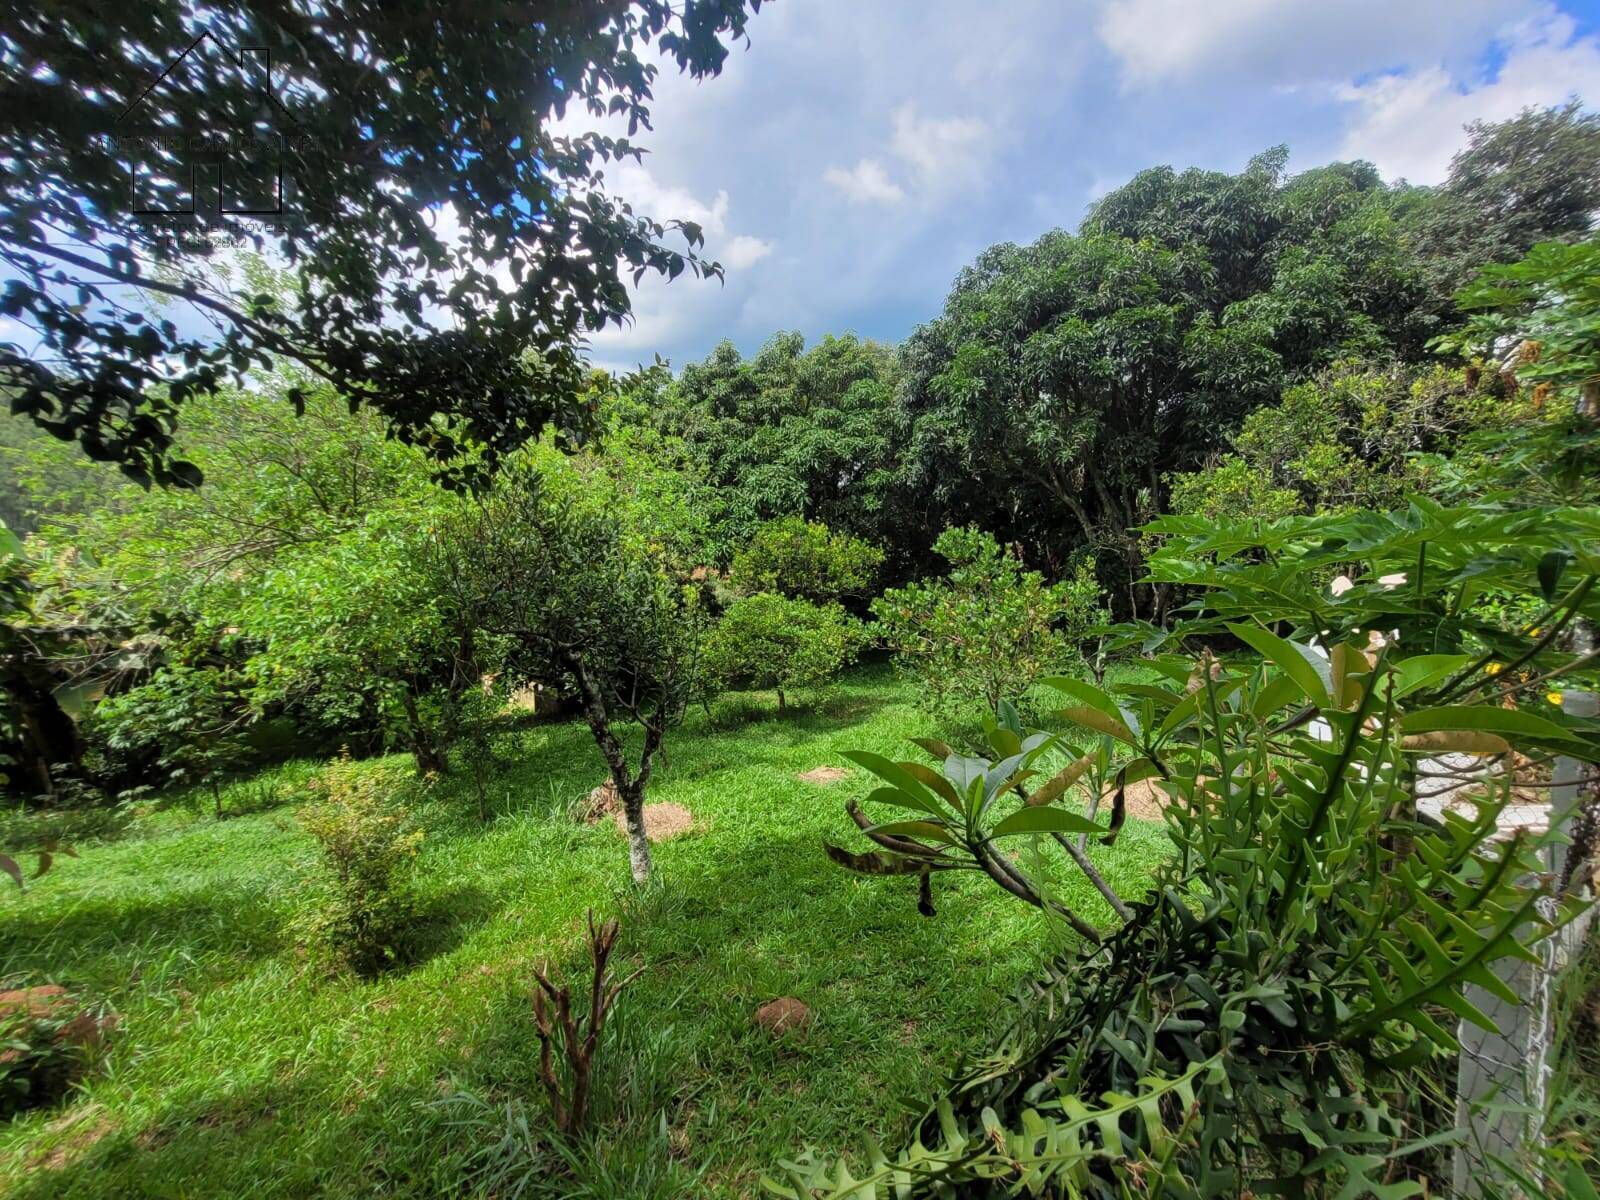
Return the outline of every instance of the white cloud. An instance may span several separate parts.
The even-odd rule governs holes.
[[[891,179],[880,160],[865,157],[849,170],[832,165],[823,172],[824,181],[842,191],[855,203],[871,203],[894,204],[904,200],[906,195],[903,189]]]
[[[679,220],[692,222],[700,226],[705,239],[704,253],[734,271],[749,267],[772,252],[775,243],[752,235],[733,232],[729,224],[730,198],[726,189],[718,190],[709,205],[684,188],[660,183],[644,165],[629,160],[613,170],[607,184],[612,194],[625,198],[636,212],[660,221]]]
[[[975,118],[918,119],[914,103],[906,103],[895,111],[891,147],[894,153],[911,167],[925,185],[936,185],[975,174],[978,164],[978,145],[988,131],[985,123]]]
[[[1389,179],[1403,177],[1415,183],[1437,183],[1446,177],[1452,156],[1465,142],[1462,126],[1473,120],[1498,121],[1515,115],[1526,107],[1557,105],[1573,95],[1600,91],[1600,43],[1593,37],[1577,38],[1575,25],[1569,18],[1551,13],[1512,29],[1500,39],[1505,58],[1494,79],[1462,79],[1440,64],[1388,74],[1337,90],[1338,98],[1356,107],[1353,119],[1347,128],[1341,154],[1372,160]]]
[[[1126,86],[1143,86],[1201,76],[1211,80],[1292,86],[1340,81],[1407,61],[1448,59],[1473,52],[1493,31],[1538,9],[1532,0],[1210,0],[1107,0],[1096,25],[1102,41],[1120,61]]]
[[[735,271],[744,269],[770,254],[773,248],[773,242],[748,235],[734,235],[726,244],[726,248],[719,257],[726,267]]]
[[[981,120],[969,117],[919,118],[915,104],[907,101],[894,111],[889,150],[905,166],[921,194],[937,193],[953,183],[967,182],[978,174],[982,157],[982,144],[989,127]],[[837,188],[857,204],[897,204],[907,198],[907,188],[892,178],[879,157],[862,158],[851,170],[830,166],[822,173],[825,182]]]

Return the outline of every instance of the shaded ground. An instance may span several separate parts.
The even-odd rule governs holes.
[[[905,736],[935,732],[884,670],[854,676],[829,703],[778,718],[765,696],[736,697],[669,738],[670,765],[657,774],[649,798],[693,813],[695,832],[656,847],[661,888],[641,902],[629,899],[625,844],[608,821],[589,826],[574,818],[605,770],[584,726],[574,723],[511,729],[500,741],[488,824],[479,826],[468,771],[439,784],[420,808],[428,833],[416,876],[425,914],[417,964],[369,983],[330,977],[307,964],[293,933],[313,850],[285,807],[220,822],[171,812],[142,820],[118,842],[89,847],[20,894],[0,894],[0,974],[54,982],[107,1001],[124,1017],[106,1067],[63,1107],[29,1114],[0,1130],[0,1188],[23,1197],[465,1195],[493,1190],[481,1162],[504,1105],[522,1106],[537,1133],[544,1119],[528,993],[533,962],[577,970],[584,909],[623,917],[617,969],[647,968],[619,1002],[604,1082],[603,1144],[670,1160],[671,1179],[648,1195],[753,1196],[758,1172],[806,1142],[837,1151],[902,1130],[957,1055],[1004,1013],[1003,996],[1037,961],[1045,941],[1038,918],[979,878],[940,879],[936,920],[918,917],[913,885],[847,875],[820,854],[823,833],[855,844],[842,802],[867,786],[858,777],[821,788],[796,777],[857,747],[908,757]],[[1094,851],[1118,886],[1135,893],[1166,843],[1155,827],[1131,823],[1116,848]],[[757,1008],[783,996],[804,1003],[812,1018],[803,1036],[776,1039],[754,1022]],[[1060,893],[1087,913],[1107,915],[1077,879],[1063,879]],[[647,1193],[618,1183],[617,1197]],[[655,1149],[664,1114],[668,1143]]]

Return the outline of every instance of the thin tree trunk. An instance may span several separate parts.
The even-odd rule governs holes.
[[[642,791],[635,786],[622,795],[629,846],[630,868],[635,885],[644,885],[649,881],[652,869],[651,851],[646,831],[643,812],[644,803]]]

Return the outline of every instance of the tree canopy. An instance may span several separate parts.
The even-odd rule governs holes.
[[[173,424],[186,405],[259,366],[285,360],[381,415],[398,436],[424,447],[457,481],[551,427],[569,443],[594,430],[593,413],[584,403],[583,335],[629,317],[626,277],[720,271],[699,255],[700,229],[639,214],[605,188],[604,167],[641,153],[629,137],[563,131],[567,113],[625,116],[630,136],[649,127],[654,45],[693,77],[714,76],[760,0],[539,3],[463,19],[455,10],[226,0],[197,7],[171,0],[138,6],[15,8],[0,27],[0,52],[9,114],[0,143],[11,177],[0,207],[0,255],[9,271],[0,310],[37,334],[39,347],[0,343],[0,381],[16,410],[142,482],[196,485],[201,468],[173,454]],[[292,295],[228,280],[215,269],[218,247],[243,244],[271,253],[294,272]]]

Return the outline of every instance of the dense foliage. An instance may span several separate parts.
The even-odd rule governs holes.
[[[934,547],[950,564],[949,576],[921,581],[887,591],[871,605],[881,633],[901,667],[919,679],[937,706],[979,706],[992,712],[1002,699],[1019,700],[1042,672],[1081,660],[1080,643],[1103,616],[1091,558],[1068,579],[1052,585],[1038,572],[1025,569],[1014,547],[1002,547],[993,537],[971,527],[945,530]]]
[[[1600,617],[1600,526],[1593,511],[1447,510],[1420,504],[1403,513],[1229,525],[1173,517],[1157,523],[1170,538],[1151,566],[1156,576],[1205,589],[1173,641],[1229,631],[1246,654],[1157,657],[1164,684],[1124,686],[1122,697],[1064,678],[1066,734],[991,726],[998,762],[924,741],[939,767],[855,755],[883,783],[866,801],[911,813],[878,825],[851,811],[878,849],[863,857],[835,849],[837,860],[864,872],[920,874],[979,869],[1008,892],[1082,926],[1081,917],[1052,902],[1035,855],[1032,878],[1002,853],[1002,839],[1045,835],[1091,873],[1072,837],[1099,831],[1067,798],[1086,779],[1100,798],[1098,755],[1070,742],[1082,732],[1123,744],[1110,832],[1114,837],[1124,788],[1148,778],[1168,797],[1164,815],[1176,852],[1145,893],[1116,906],[1121,926],[1057,960],[998,1044],[964,1068],[910,1145],[891,1160],[876,1152],[866,1177],[803,1158],[773,1190],[784,1196],[990,1195],[1002,1185],[1071,1196],[1123,1196],[1129,1180],[1158,1181],[1175,1195],[1225,1196],[1282,1186],[1399,1196],[1423,1193],[1440,1171],[1426,1153],[1455,1128],[1454,1110],[1430,1110],[1421,1070],[1460,1049],[1448,1019],[1496,1028],[1465,992],[1469,983],[1510,1004],[1517,996],[1489,969],[1578,912],[1575,897],[1556,905],[1528,834],[1497,835],[1497,815],[1511,797],[1511,773],[1467,774],[1437,756],[1452,751],[1496,764],[1563,753],[1600,762],[1600,721],[1564,718],[1544,702],[1547,689],[1597,684],[1594,655],[1564,649],[1563,631]],[[1418,780],[1441,776],[1464,784],[1461,806],[1420,814]],[[1485,597],[1536,597],[1536,625],[1496,618]]]
[[[643,819],[644,793],[666,735],[701,689],[705,609],[699,591],[682,579],[651,520],[642,511],[630,522],[619,496],[596,479],[560,479],[553,464],[545,477],[526,470],[508,471],[483,505],[464,511],[442,530],[435,554],[447,604],[467,626],[504,642],[505,665],[514,678],[548,686],[575,697],[609,770],[627,822],[632,873],[638,883],[650,877],[651,857]],[[620,735],[630,722],[643,728],[642,746],[632,758]]]
[[[829,530],[824,524],[789,516],[758,526],[749,544],[735,554],[728,573],[734,586],[746,594],[768,592],[819,602],[839,600],[846,597],[859,599],[869,594],[884,556],[880,550],[860,539]]]
[[[836,604],[824,604],[763,592],[736,601],[720,619],[706,641],[704,669],[714,688],[725,689],[739,685],[776,691],[780,711],[786,706],[786,696],[800,690],[822,687],[855,659],[866,639],[861,625]]]
[[[866,847],[826,844],[834,863],[914,889],[924,917],[973,901],[959,871],[1038,912],[1044,965],[993,1041],[975,1046],[912,1134],[856,1170],[807,1154],[768,1186],[793,1197],[1306,1193],[1408,1195],[1434,1187],[1453,1115],[1435,1101],[1460,1021],[1484,1023],[1471,993],[1574,911],[1562,879],[1538,873],[1526,838],[1490,836],[1512,788],[1546,788],[1553,754],[1600,763],[1600,723],[1563,712],[1563,693],[1596,687],[1600,517],[1594,503],[1600,414],[1600,124],[1574,105],[1477,128],[1440,189],[1385,182],[1359,161],[1288,175],[1279,150],[1235,174],[1154,168],[1104,197],[1078,229],[989,249],[959,276],[940,314],[899,346],[780,333],[749,359],[727,344],[675,376],[664,364],[623,379],[579,369],[578,328],[622,313],[618,264],[676,270],[660,229],[601,198],[594,173],[622,144],[546,137],[545,118],[611,87],[625,112],[649,96],[637,46],[663,36],[692,70],[715,67],[743,5],[677,5],[581,6],[521,36],[594,68],[566,96],[560,70],[538,87],[520,180],[548,203],[469,220],[457,288],[441,299],[437,237],[358,267],[319,258],[348,242],[310,227],[288,274],[249,256],[231,264],[258,294],[246,334],[226,330],[159,387],[127,366],[187,334],[96,325],[97,284],[76,309],[21,279],[7,294],[69,345],[64,372],[17,385],[22,410],[57,405],[75,363],[104,369],[47,423],[144,481],[205,485],[151,490],[13,423],[0,440],[25,543],[0,529],[0,763],[19,806],[6,820],[0,867],[23,884],[22,849],[48,869],[72,814],[105,831],[176,799],[223,801],[268,754],[406,751],[416,771],[340,757],[285,828],[320,849],[302,929],[366,977],[404,958],[422,915],[406,877],[420,837],[401,797],[476,797],[479,835],[519,807],[562,856],[591,834],[551,814],[600,816],[616,801],[636,885],[654,877],[645,803],[686,720],[726,738],[691,767],[748,800],[737,688],[776,691],[760,737],[796,747],[840,717],[833,706],[787,711],[881,641],[943,736],[914,739],[929,761],[848,752],[872,783],[845,806]],[[589,1169],[582,1111],[613,1070],[595,1037],[557,1030],[567,998],[543,967],[536,1027],[557,1131],[488,1139],[476,1180],[509,1188],[566,1154],[552,1188]],[[501,155],[419,180],[388,164],[428,206],[510,196]],[[788,903],[858,908],[875,893],[818,862]],[[660,934],[666,902],[707,911],[702,895],[631,891],[629,933]],[[648,1179],[681,1183],[654,1108]],[[700,882],[719,900],[758,877],[744,858]],[[841,784],[834,771],[784,759],[782,775],[811,789]],[[424,329],[437,305],[475,325],[471,339]],[[795,880],[799,850],[783,845],[767,879]],[[563,741],[551,709],[580,716],[579,742]],[[501,257],[511,266],[510,292],[476,268]],[[1460,805],[1419,805],[1435,784],[1452,786]],[[1572,853],[1594,846],[1599,801]],[[465,103],[453,78],[429,103]],[[207,827],[218,846],[249,825]],[[381,36],[357,60],[387,62]],[[410,253],[428,268],[394,280]]]
[[[398,961],[416,920],[415,906],[405,890],[405,878],[424,835],[394,795],[394,781],[359,770],[343,755],[312,783],[312,798],[298,811],[297,820],[321,850],[326,903],[312,909],[306,933],[314,944],[332,953],[359,974],[369,975]]]
[[[0,146],[15,175],[0,207],[0,243],[9,272],[0,311],[39,335],[45,354],[0,344],[0,379],[16,410],[140,481],[197,485],[204,468],[173,453],[173,424],[193,398],[211,396],[256,366],[290,362],[352,403],[377,409],[396,434],[465,474],[480,462],[465,446],[494,458],[551,428],[571,442],[591,431],[581,336],[630,314],[625,277],[720,271],[698,256],[699,228],[637,214],[605,189],[606,165],[642,153],[627,137],[559,132],[568,110],[627,116],[630,136],[648,125],[655,66],[641,55],[652,44],[697,78],[716,74],[748,21],[745,0],[554,4],[463,19],[452,13],[237,2],[193,6],[173,0],[132,9],[39,8],[11,13],[0,28],[0,66],[11,113]],[[292,296],[217,272],[212,245],[269,248],[295,270]],[[138,298],[186,301],[199,320],[148,315]],[[215,170],[221,196],[196,194]],[[665,244],[669,231],[683,234],[682,250]]]

